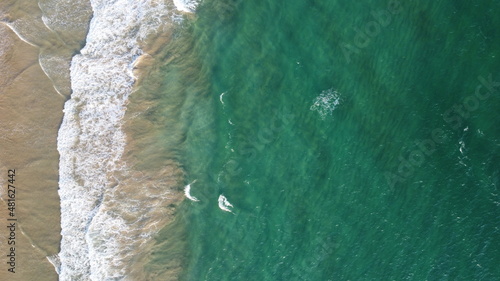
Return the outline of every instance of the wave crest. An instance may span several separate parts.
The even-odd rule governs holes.
[[[64,116],[58,137],[58,148],[60,155],[60,168],[59,193],[61,200],[61,223],[60,280],[113,280],[126,278],[130,270],[130,264],[135,250],[143,244],[157,229],[158,213],[169,196],[168,188],[155,186],[151,183],[137,181],[140,175],[127,174],[129,169],[122,159],[126,143],[126,136],[122,129],[126,106],[134,84],[133,67],[135,59],[143,54],[140,43],[161,28],[167,16],[167,10],[165,6],[152,0],[133,1],[129,0],[103,1],[91,1],[93,13],[85,46],[79,54],[73,57],[70,70],[73,94],[64,106]],[[132,197],[127,187],[139,183],[142,190]],[[146,208],[140,203],[146,200],[152,201]]]

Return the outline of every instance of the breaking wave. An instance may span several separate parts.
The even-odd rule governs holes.
[[[139,174],[132,174],[122,158],[126,143],[126,136],[122,129],[128,98],[132,91],[135,80],[133,73],[134,61],[143,54],[140,45],[147,37],[162,28],[162,24],[168,20],[167,9],[163,3],[152,0],[119,0],[113,1],[91,0],[93,14],[85,46],[72,60],[70,72],[73,95],[65,104],[63,121],[59,131],[57,143],[60,159],[59,193],[61,200],[61,248],[57,262],[60,280],[127,280],[131,269],[130,265],[137,250],[157,231],[161,209],[171,194],[167,187],[154,185]]]

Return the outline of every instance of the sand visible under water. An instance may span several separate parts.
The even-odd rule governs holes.
[[[6,203],[7,177],[9,169],[15,169],[15,207],[13,215],[16,220],[15,237],[15,245],[6,243],[11,234],[5,226],[0,232],[0,251],[2,255],[0,271],[0,280],[58,280],[57,274],[47,257],[58,254],[61,236],[60,217],[60,203],[58,193],[58,170],[59,156],[56,146],[56,140],[63,113],[63,106],[70,94],[69,66],[72,53],[79,48],[85,35],[90,14],[88,9],[84,10],[85,3],[80,4],[80,18],[74,22],[83,22],[79,26],[75,25],[65,32],[61,32],[55,24],[52,31],[48,29],[42,19],[44,8],[47,21],[47,11],[56,11],[47,5],[54,2],[13,1],[7,0],[0,3],[0,133],[0,181],[2,185],[2,205],[0,213],[0,220],[7,225],[7,216],[11,215],[7,209]],[[7,265],[7,258],[3,253],[11,253],[10,246],[15,246],[15,264]],[[9,268],[16,273],[9,272]]]
[[[17,220],[16,235],[16,274],[8,273],[6,262],[1,260],[0,279],[19,280],[58,280],[58,275],[47,258],[58,254],[60,250],[61,232],[59,186],[59,155],[56,142],[63,115],[63,108],[71,93],[69,69],[72,54],[77,53],[85,34],[81,27],[65,30],[53,26],[49,31],[41,21],[42,12],[36,3],[25,1],[11,1],[0,4],[0,123],[0,182],[2,186],[2,196],[0,220],[7,224],[8,209],[6,204],[7,174],[8,169],[15,169],[16,203],[15,216]],[[126,175],[114,175],[121,180],[116,196],[137,200],[146,200],[149,196],[136,191],[138,183],[153,193],[172,189],[167,201],[169,207],[151,211],[148,215],[159,224],[153,227],[164,227],[171,222],[176,206],[183,198],[179,187],[183,185],[184,173],[172,154],[160,143],[155,144],[157,151],[150,156],[141,152],[145,146],[151,146],[163,125],[153,122],[141,114],[149,112],[151,93],[159,90],[161,77],[158,67],[173,60],[178,56],[161,54],[163,49],[171,37],[172,29],[166,28],[166,32],[154,36],[143,43],[145,54],[135,61],[134,74],[136,78],[134,100],[130,103],[123,129],[128,137],[123,160],[131,168]],[[181,269],[179,260],[175,258],[169,262],[168,267],[150,271],[146,278],[175,280]],[[143,267],[150,262],[147,255],[154,243],[142,248],[130,276],[139,279],[144,277]],[[1,230],[0,235],[0,253],[8,253],[7,231]],[[172,128],[176,133],[172,145],[182,142],[182,128]],[[143,78],[149,75],[157,78],[147,79],[148,87],[140,89]],[[142,157],[148,159],[148,166],[141,165]],[[91,15],[87,12],[80,21],[85,22]],[[182,94],[176,98],[183,100]],[[136,229],[140,232],[145,229]]]
[[[2,197],[0,219],[3,225],[7,225],[8,212],[6,202],[7,177],[8,169],[15,169],[16,173],[14,185],[16,189],[15,214],[17,221],[15,236],[15,274],[8,272],[7,257],[3,254],[8,252],[7,238],[9,234],[5,226],[0,230],[1,254],[0,280],[57,280],[57,275],[53,267],[45,257],[59,252],[60,222],[58,187],[58,153],[56,149],[57,132],[62,116],[62,108],[65,98],[58,94],[38,63],[39,49],[21,41],[6,25],[0,25],[1,50],[0,63],[0,123],[0,180],[2,184]]]

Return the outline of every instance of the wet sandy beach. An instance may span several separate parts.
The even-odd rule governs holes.
[[[58,170],[59,156],[56,145],[57,134],[63,115],[62,108],[70,93],[69,66],[72,52],[77,49],[86,32],[82,27],[70,27],[66,34],[48,29],[42,20],[42,12],[40,6],[50,10],[50,1],[3,1],[0,6],[0,174],[2,204],[0,218],[2,225],[7,223],[7,218],[10,214],[7,208],[8,170],[15,169],[16,173],[14,185],[16,190],[14,217],[17,221],[15,232],[15,274],[7,270],[12,267],[7,264],[5,253],[9,253],[11,245],[7,245],[9,234],[6,227],[2,227],[0,233],[0,251],[2,255],[0,273],[0,280],[58,280],[57,274],[47,257],[58,253],[61,236],[60,217],[60,203],[58,193]],[[82,12],[82,17],[89,17],[88,12]]]
[[[15,267],[15,274],[8,272],[7,257],[3,254],[8,252],[7,238],[9,234],[3,226],[0,235],[2,259],[0,271],[0,280],[57,280],[57,274],[45,256],[56,254],[59,250],[60,227],[59,198],[57,194],[58,182],[58,154],[56,148],[56,137],[62,114],[62,107],[65,99],[54,90],[51,82],[43,72],[38,62],[38,49],[22,41],[6,26],[0,24],[0,37],[2,41],[2,48],[0,62],[0,70],[1,76],[0,93],[0,180],[2,184],[2,200],[0,218],[2,225],[7,225],[7,217],[9,213],[6,202],[7,176],[8,169],[16,169],[16,175],[14,185],[16,189],[15,215],[17,219],[15,252],[16,256]]]

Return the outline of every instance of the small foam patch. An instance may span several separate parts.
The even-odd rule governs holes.
[[[310,108],[310,110],[318,112],[323,120],[328,116],[331,116],[333,111],[335,110],[340,103],[341,99],[340,98],[340,93],[332,89],[328,89],[321,92],[319,96],[315,98],[313,105]]]

